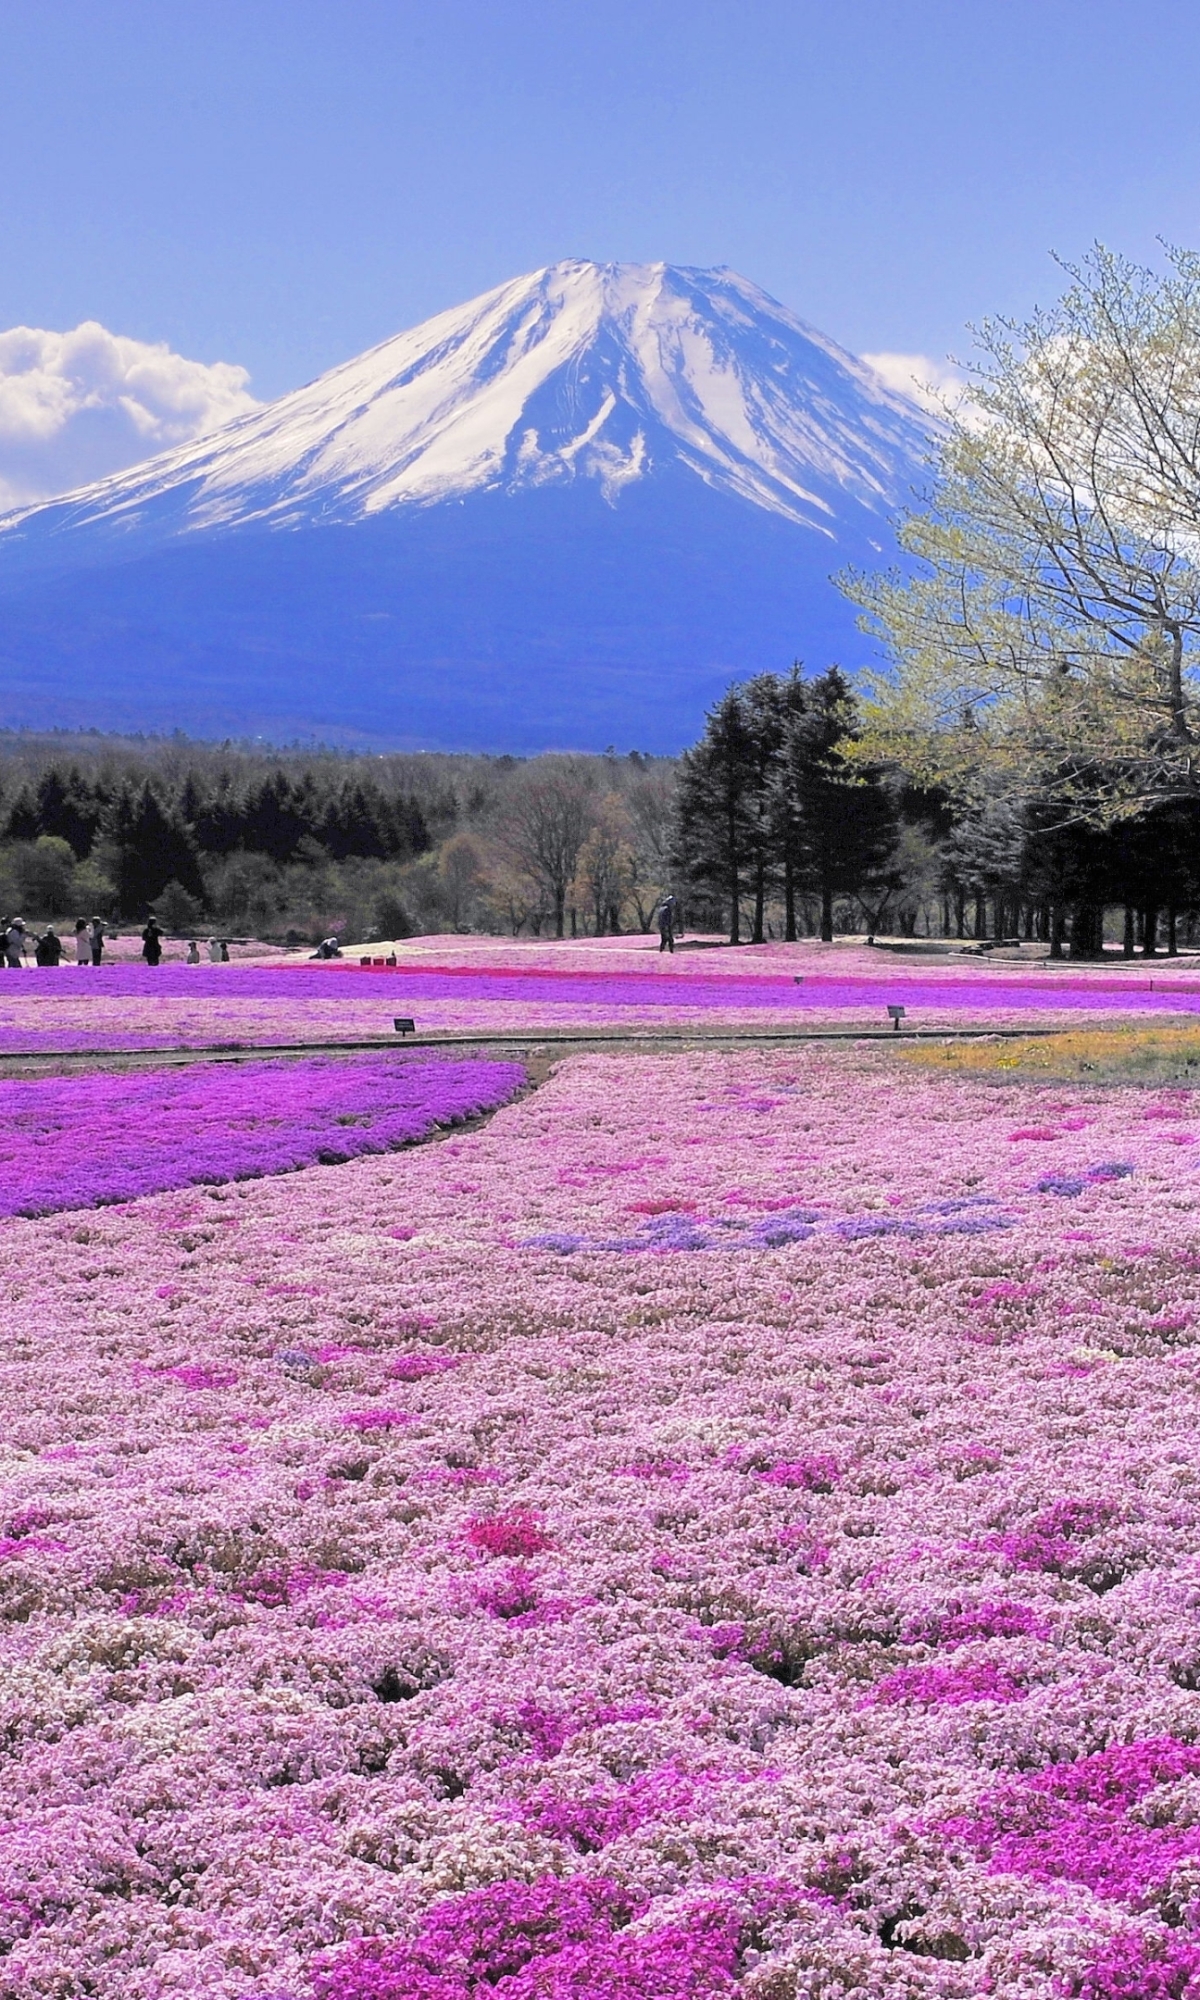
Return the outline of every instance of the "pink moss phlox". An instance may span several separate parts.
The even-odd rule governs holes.
[[[363,1435],[387,1431],[406,1426],[414,1421],[410,1413],[391,1408],[376,1408],[342,1413],[339,1420],[342,1425]]]
[[[522,1564],[512,1563],[504,1570],[492,1571],[475,1583],[472,1592],[473,1603],[492,1616],[508,1622],[536,1620],[542,1609],[538,1577]]]
[[[1015,1702],[1025,1698],[1027,1688],[1021,1679],[992,1660],[959,1665],[910,1666],[898,1669],[878,1682],[864,1702],[864,1706],[881,1705],[956,1706],[976,1701]]]
[[[633,1779],[629,1784],[578,1796],[566,1796],[545,1787],[527,1797],[517,1809],[517,1817],[525,1824],[571,1846],[580,1854],[591,1854],[647,1824],[664,1819],[678,1819],[691,1806],[696,1794],[696,1783],[671,1763]]]
[[[0,1144],[0,1216],[37,1216],[67,1209],[125,1202],[149,1193],[270,1176],[394,1149],[511,1099],[525,1082],[520,1064],[482,1060],[415,1059],[385,1055],[375,1058],[310,1057],[294,1063],[250,1062],[231,1068],[200,1066],[113,1076],[98,1071],[76,1076],[9,1079],[6,1089],[6,1122]]]
[[[528,1557],[543,1552],[552,1546],[552,1539],[536,1516],[525,1510],[515,1510],[507,1513],[487,1515],[471,1519],[466,1526],[466,1538],[472,1547],[491,1556]]]
[[[181,1365],[164,1371],[167,1377],[178,1382],[186,1388],[194,1390],[222,1389],[233,1386],[238,1380],[237,1370],[210,1363],[194,1363]]]
[[[503,1883],[434,1905],[411,1943],[372,1941],[348,1948],[315,1982],[316,2000],[615,2000],[722,2000],[733,1993],[741,1925],[737,1915],[714,1899],[694,1905],[683,1918],[629,1928],[645,1904],[618,1885],[595,1876],[566,1879],[540,1878],[530,1883]]]
[[[840,1479],[840,1468],[836,1459],[830,1454],[814,1454],[797,1459],[780,1461],[756,1475],[765,1483],[789,1490],[823,1493],[831,1492]]]
[[[392,1358],[388,1372],[392,1379],[411,1382],[449,1372],[461,1366],[462,1356],[455,1354],[408,1353]]]
[[[1108,1938],[1081,1976],[1059,1991],[1070,1995],[1070,2000],[1200,2000],[1200,1942],[1170,1933],[1151,1938],[1139,1931],[1125,1931]]]
[[[1200,1749],[1174,1738],[1160,1737],[1118,1746],[1071,1763],[1057,1765],[989,1795],[973,1813],[945,1824],[943,1831],[985,1857],[992,1872],[1017,1874],[1045,1882],[1064,1880],[1084,1883],[1096,1896],[1140,1906],[1182,1861],[1200,1859],[1200,1825],[1156,1824],[1131,1814],[1157,1787],[1200,1774]]]
[[[653,1453],[637,1457],[618,1468],[618,1476],[633,1477],[649,1481],[661,1481],[684,1482],[690,1477],[691,1469],[685,1462],[665,1453]]]
[[[1032,1636],[1041,1639],[1049,1638],[1051,1627],[1031,1606],[1003,1599],[985,1601],[973,1606],[958,1606],[910,1621],[903,1630],[906,1643],[922,1643],[950,1648],[974,1641],[996,1637]]]

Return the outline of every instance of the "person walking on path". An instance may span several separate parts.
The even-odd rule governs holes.
[[[162,933],[156,920],[151,916],[141,934],[142,940],[142,955],[148,966],[157,967],[162,957]]]
[[[42,936],[37,939],[35,946],[35,962],[40,967],[58,967],[63,954],[62,942],[52,925],[48,925]]]
[[[79,918],[74,924],[74,939],[76,964],[80,966],[90,966],[92,956],[90,936],[86,920]]]
[[[678,906],[673,895],[667,894],[660,903],[658,911],[658,925],[660,937],[660,953],[667,951],[673,954],[675,947],[675,929],[678,910]]]
[[[4,953],[6,968],[11,969],[21,969],[29,942],[28,934],[23,919],[15,916],[10,922],[4,934]]]
[[[92,919],[88,931],[90,946],[92,967],[99,967],[102,963],[105,938],[105,927],[103,921],[97,916]],[[110,938],[115,934],[109,933]]]

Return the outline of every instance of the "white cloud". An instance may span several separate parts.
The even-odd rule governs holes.
[[[969,386],[962,372],[947,361],[939,361],[927,355],[888,352],[862,354],[861,359],[879,375],[887,387],[906,396],[923,408],[939,415],[958,406]]]
[[[0,332],[0,508],[29,504],[72,490],[202,434],[260,406],[248,392],[248,371],[227,363],[206,364],[179,356],[163,343],[152,344],[113,334],[93,320],[64,333],[20,326]]]

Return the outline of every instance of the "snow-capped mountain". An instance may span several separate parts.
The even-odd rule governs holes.
[[[731,676],[856,647],[850,615],[826,578],[847,561],[890,554],[889,518],[907,501],[928,447],[928,419],[869,370],[736,273],[568,261],[513,281],[393,339],[217,432],[59,500],[0,519],[0,656],[11,695],[0,702],[0,720],[304,733],[522,750],[556,742],[674,747],[694,735],[705,704]]]

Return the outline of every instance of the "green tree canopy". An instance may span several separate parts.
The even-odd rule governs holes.
[[[967,401],[947,417],[931,504],[900,530],[912,572],[842,579],[893,662],[872,688],[863,754],[890,756],[921,782],[949,785],[960,795],[1000,786],[1015,797],[1054,803],[1062,818],[1113,819],[1157,800],[1196,793],[1200,649],[1200,257],[1174,250],[1161,277],[1099,247],[1076,269],[1059,303],[1022,325],[997,318],[977,331],[980,355]]]

